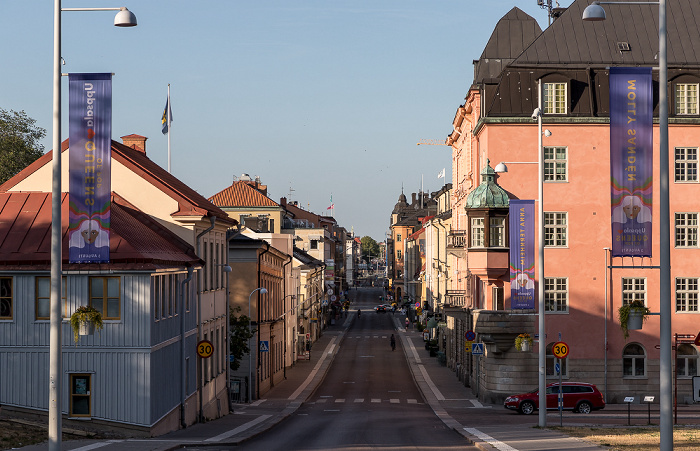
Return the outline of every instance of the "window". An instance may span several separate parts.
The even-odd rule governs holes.
[[[544,181],[567,181],[567,147],[544,147]]]
[[[51,289],[50,285],[51,279],[50,277],[36,277],[35,306],[35,319],[40,320],[50,320],[50,299]],[[62,292],[62,315],[64,318],[68,317],[67,311],[66,288],[66,279],[62,278],[61,288]]]
[[[698,248],[698,213],[675,213],[675,246],[679,248]]]
[[[687,148],[675,148],[675,182],[698,182],[698,148],[691,147]]]
[[[691,377],[699,375],[697,369],[698,355],[697,351],[691,344],[680,344],[677,349],[676,360],[676,373],[678,377]]]
[[[551,247],[563,247],[567,246],[567,213],[545,212],[545,240],[544,245]]]
[[[91,417],[91,374],[70,374],[70,396],[69,415],[72,417]]]
[[[0,277],[0,319],[13,319],[13,279],[10,277]]]
[[[489,243],[489,247],[505,247],[505,217],[490,217]]]
[[[471,247],[484,247],[484,218],[472,218],[471,223]]]
[[[402,237],[402,236],[401,234],[397,234],[397,240],[400,241],[401,241]]]
[[[552,343],[548,344],[546,350],[546,375],[549,377],[559,377],[558,373],[556,373],[555,369],[555,363],[560,363],[561,376],[568,377],[568,357],[561,360],[554,356],[552,350],[554,343],[553,341]]]
[[[318,249],[318,240],[310,240],[310,249]]]
[[[698,278],[676,278],[676,312],[698,312]]]
[[[402,257],[402,252],[399,248],[397,251],[397,258],[399,261]]]
[[[676,100],[676,114],[681,115],[698,115],[698,84],[678,83],[675,90]]]
[[[623,297],[622,295],[623,305],[625,305],[638,300],[646,305],[646,278],[623,278],[622,283]]]
[[[646,375],[645,368],[646,356],[644,348],[640,345],[635,343],[626,345],[623,351],[623,377],[643,377]]]
[[[568,278],[549,278],[545,277],[544,297],[545,301],[545,311],[550,312],[568,312]]]
[[[544,83],[543,86],[544,114],[566,114],[567,110],[567,104],[566,100],[567,94],[567,87],[566,83]]]
[[[89,279],[90,287],[90,305],[102,313],[104,319],[111,320],[116,320],[120,319],[120,281],[119,277],[92,277]]]

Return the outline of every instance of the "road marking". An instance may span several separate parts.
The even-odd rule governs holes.
[[[470,400],[470,402],[475,406],[473,407],[482,408],[484,407],[482,403],[475,399]]]
[[[474,428],[464,428],[464,430],[471,434],[488,443],[492,446],[500,451],[518,451],[517,449],[510,446]]]
[[[388,401],[393,404],[400,403],[400,400],[398,399],[393,398]]]
[[[84,446],[80,448],[76,448],[76,450],[85,451],[87,451],[95,449],[117,443],[123,442],[123,440],[111,440],[104,442],[100,443],[96,443]]]
[[[266,420],[273,415],[263,415],[251,421],[231,430],[205,440],[207,442],[217,442],[230,437],[234,435],[244,431]]]
[[[356,403],[362,403],[364,402],[364,398],[357,398],[353,401]]]
[[[373,398],[371,400],[372,403],[381,403],[381,399]]]
[[[433,382],[422,364],[417,366],[422,374],[426,383],[427,383],[433,393],[436,397],[438,401],[444,401],[445,398]]]
[[[342,383],[346,384],[353,384],[356,382],[354,381],[346,381]]]
[[[340,412],[340,410],[338,409],[328,409],[324,410],[324,412]]]
[[[345,399],[343,398],[337,398],[336,400],[335,398],[335,403],[344,403],[345,401]]]
[[[401,391],[399,390],[389,390],[388,393],[401,393]]]
[[[300,395],[312,381],[318,371],[325,360],[330,353],[324,352],[312,371],[310,373],[306,379],[299,387],[295,392],[290,395],[289,400],[294,400],[300,396]],[[338,337],[336,336],[331,339],[331,340],[326,350],[333,348],[335,342]]]
[[[409,348],[411,351],[413,355],[416,362],[417,363],[420,365],[421,364],[421,360],[410,338],[407,339]]]
[[[328,400],[324,398],[325,399],[319,399],[315,402],[320,403],[324,403]]]
[[[253,406],[257,406],[264,402],[265,402],[266,399],[261,399],[259,400],[254,402],[249,405]]]
[[[417,404],[417,400],[415,399],[408,399],[407,402],[409,404]]]
[[[362,358],[372,358],[375,356],[369,355],[365,355],[361,356],[358,357]]]

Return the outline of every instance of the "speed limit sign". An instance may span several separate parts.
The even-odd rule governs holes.
[[[197,345],[197,354],[202,358],[206,358],[210,357],[213,353],[213,346],[211,342],[207,340],[201,340]]]
[[[569,352],[569,348],[567,344],[563,342],[557,342],[552,346],[552,351],[553,355],[560,359],[561,359],[565,358],[568,354]]]

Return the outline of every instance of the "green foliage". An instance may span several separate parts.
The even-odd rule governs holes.
[[[638,312],[642,314],[643,320],[645,323],[651,311],[645,306],[643,302],[638,300],[635,300],[630,303],[622,305],[618,310],[618,317],[620,322],[620,326],[623,332],[625,340],[629,337],[629,332],[627,326],[630,313],[632,311]]]
[[[79,333],[81,325],[86,325],[90,323],[94,324],[95,328],[100,331],[103,327],[103,322],[101,313],[92,306],[79,306],[70,318],[70,323],[74,333],[74,341],[77,343],[79,339]]]
[[[44,147],[38,142],[46,136],[46,130],[34,125],[36,121],[26,115],[24,111],[17,112],[0,108],[0,183],[3,183],[43,155]]]
[[[240,362],[244,355],[248,354],[250,350],[249,345],[249,341],[254,335],[256,329],[250,327],[251,322],[249,316],[240,314],[241,307],[229,308],[230,342],[230,354],[234,359],[230,364],[230,368],[235,371],[240,367]]]
[[[361,249],[363,257],[369,262],[369,256],[376,258],[380,256],[380,247],[378,243],[372,238],[368,236],[361,237]]]

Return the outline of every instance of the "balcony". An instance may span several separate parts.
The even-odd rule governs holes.
[[[464,258],[466,253],[467,241],[467,230],[452,230],[447,236],[447,252],[459,258]]]
[[[452,307],[463,307],[468,304],[466,303],[467,299],[467,290],[447,290],[445,297],[445,305],[448,305]]]

